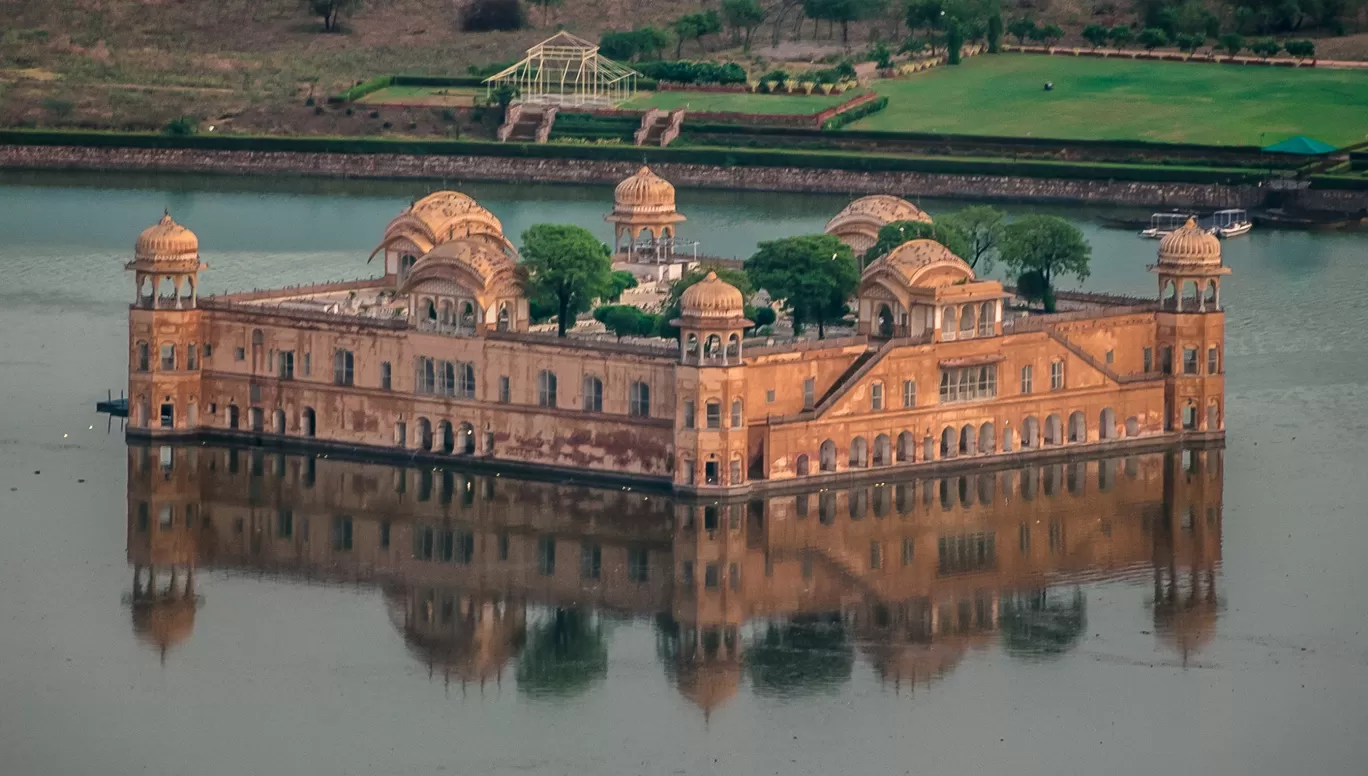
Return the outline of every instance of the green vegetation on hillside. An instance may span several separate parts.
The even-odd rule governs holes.
[[[891,98],[886,110],[850,125],[852,129],[1085,139],[1122,139],[1240,145],[1263,145],[1301,133],[1341,147],[1368,138],[1368,73],[1361,72],[1029,55],[999,55],[972,57],[959,66],[938,68],[904,79],[875,81],[874,90]],[[1052,91],[1044,91],[1046,81],[1054,84]]]

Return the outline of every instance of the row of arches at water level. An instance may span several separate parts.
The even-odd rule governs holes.
[[[1110,408],[1103,408],[1096,419],[1097,438],[1089,439],[1089,420],[1082,411],[1074,411],[1065,418],[1057,413],[1048,414],[1043,421],[1035,415],[1028,415],[1014,428],[1007,423],[1002,427],[990,420],[978,424],[946,425],[934,436],[929,429],[919,440],[912,430],[901,431],[895,438],[888,434],[879,434],[871,441],[862,435],[854,437],[843,452],[832,439],[825,439],[819,447],[815,461],[809,453],[801,453],[795,458],[794,471],[797,476],[807,476],[815,471],[828,472],[961,458],[1086,443],[1138,437],[1146,432],[1139,419],[1133,415],[1120,424],[1116,412]],[[1189,403],[1183,410],[1182,423],[1185,430],[1200,430],[1195,404]],[[1220,406],[1214,398],[1208,406],[1206,427],[1214,430],[1220,427]]]

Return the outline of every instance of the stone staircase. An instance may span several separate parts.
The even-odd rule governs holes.
[[[497,131],[497,139],[502,142],[547,143],[558,109],[554,106],[546,106],[516,103],[508,107],[504,122]]]
[[[679,136],[685,111],[681,109],[668,113],[662,109],[652,108],[643,115],[641,125],[634,134],[634,144],[638,146],[650,145],[664,147]]]

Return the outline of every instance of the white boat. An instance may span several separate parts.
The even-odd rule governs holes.
[[[1152,214],[1149,227],[1140,232],[1140,236],[1147,238],[1160,238],[1180,228],[1190,219],[1197,218],[1194,214],[1174,211],[1174,212]]]
[[[1210,233],[1222,238],[1228,238],[1246,234],[1251,230],[1253,225],[1246,210],[1241,209],[1230,209],[1218,211],[1212,215],[1212,225],[1209,229]]]

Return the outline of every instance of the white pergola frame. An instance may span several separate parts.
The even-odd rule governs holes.
[[[565,32],[560,32],[550,38],[528,49],[523,60],[484,80],[488,97],[500,86],[515,86],[519,91],[523,103],[576,107],[585,106],[614,107],[636,96],[637,72],[612,60],[599,56],[599,46]]]

